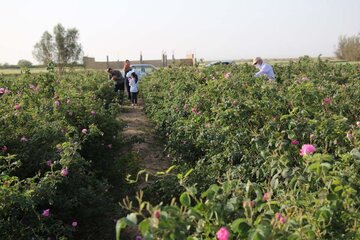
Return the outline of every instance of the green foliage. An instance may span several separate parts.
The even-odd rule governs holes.
[[[35,44],[33,54],[36,59],[40,62],[46,65],[52,61],[56,63],[59,68],[60,72],[62,72],[65,66],[71,63],[76,63],[79,59],[82,52],[82,48],[79,42],[78,44],[79,34],[78,30],[74,28],[66,29],[60,24],[57,24],[54,28],[52,36],[48,31],[45,31],[41,38],[39,42]]]
[[[197,68],[180,68],[162,69],[153,73],[141,82],[148,115],[156,122],[158,131],[166,141],[166,149],[175,160],[180,172],[192,167],[193,172],[172,186],[183,191],[177,193],[171,189],[167,192],[178,200],[162,204],[137,198],[138,204],[124,204],[124,208],[137,215],[138,227],[145,239],[214,239],[217,231],[224,226],[232,233],[230,239],[337,239],[342,238],[355,239],[359,237],[358,224],[360,217],[358,212],[360,201],[358,194],[360,187],[358,154],[360,147],[360,110],[358,102],[360,98],[360,76],[356,65],[333,65],[320,59],[313,61],[305,56],[297,62],[275,67],[277,83],[268,82],[260,78],[254,78],[255,69],[251,65],[221,66],[201,69]],[[300,149],[303,144],[311,144],[317,148],[315,154],[300,156]],[[161,192],[165,190],[164,184],[158,183],[157,187]],[[121,219],[122,227],[131,223]],[[160,218],[154,217],[156,211],[160,211]]]
[[[21,60],[19,60],[17,65],[22,68],[28,67],[26,68],[28,68],[32,66],[32,63],[30,61],[23,59]]]
[[[339,37],[338,47],[335,53],[338,58],[341,59],[349,61],[360,61],[360,34],[352,36],[349,37],[343,36]]]
[[[123,141],[118,133],[125,126],[116,119],[119,107],[115,102],[111,83],[107,79],[104,73],[96,72],[73,72],[58,76],[54,71],[54,65],[49,65],[46,73],[35,75],[26,72],[17,78],[13,76],[0,77],[0,87],[5,90],[0,96],[1,103],[0,112],[0,190],[0,239],[110,239],[113,235],[113,219],[119,217],[121,212],[117,210],[113,192],[116,184],[117,197],[122,197],[121,193],[129,193],[124,180],[132,159],[117,155]],[[49,208],[49,216],[43,213]]]

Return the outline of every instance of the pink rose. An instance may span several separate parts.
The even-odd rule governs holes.
[[[78,223],[77,221],[73,221],[72,223],[72,227],[77,227]]]
[[[21,105],[17,103],[16,103],[14,107],[15,110],[19,110],[21,107]]]
[[[322,105],[326,105],[331,103],[332,101],[332,99],[330,98],[324,98],[323,103],[322,101]]]
[[[81,130],[83,131],[82,132],[83,134],[87,134],[88,132],[89,131],[85,128]]]
[[[49,217],[50,213],[50,209],[47,209],[43,211],[42,216],[47,217]]]
[[[316,150],[316,149],[313,145],[309,144],[304,144],[301,149],[300,151],[300,155],[303,156],[310,154],[313,154]]]
[[[155,218],[159,219],[160,217],[160,211],[159,210],[155,210],[154,215]]]
[[[276,212],[275,217],[281,224],[284,224],[286,222],[286,218],[284,216],[283,217],[281,213],[277,213]]]
[[[52,160],[48,160],[47,162],[46,160],[46,165],[50,167],[52,166]]]
[[[217,231],[216,236],[218,240],[228,240],[230,236],[230,232],[225,228],[227,227],[222,227]]]
[[[271,197],[272,193],[270,192],[266,192],[263,196],[263,201],[269,201]]]
[[[230,74],[232,73],[228,72],[224,74],[224,78],[227,79],[232,75]]]
[[[300,142],[296,140],[292,140],[291,143],[291,145],[298,145],[299,143]]]
[[[63,167],[60,174],[62,175],[60,176],[66,177],[68,174],[68,168],[66,167],[64,169]]]

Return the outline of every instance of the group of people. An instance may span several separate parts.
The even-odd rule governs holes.
[[[125,86],[127,91],[128,97],[128,99],[131,100],[132,106],[137,106],[138,86],[138,75],[131,69],[129,60],[126,60],[123,69],[125,78],[124,76],[123,78],[121,71],[110,68],[106,69],[109,76],[109,80],[115,81],[114,82],[114,91],[116,94],[119,90],[120,94],[121,102],[123,102],[125,88]]]
[[[123,68],[125,79],[119,70],[115,70],[111,68],[106,69],[109,76],[109,80],[114,80],[114,91],[116,92],[120,91],[121,101],[122,103],[124,96],[125,86],[128,94],[128,99],[131,100],[132,106],[137,106],[138,86],[138,77],[136,73],[131,69],[129,60],[126,60]],[[260,70],[254,75],[257,77],[261,76],[265,76],[271,81],[275,81],[275,75],[272,66],[265,62],[259,57],[254,58],[252,64]]]

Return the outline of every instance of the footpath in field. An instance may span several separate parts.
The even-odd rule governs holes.
[[[158,138],[157,140],[154,130],[154,124],[149,121],[145,114],[144,109],[144,104],[142,100],[143,99],[139,99],[138,106],[132,107],[130,103],[128,103],[122,106],[121,111],[119,118],[127,124],[127,126],[124,130],[123,135],[125,139],[125,142],[129,142],[129,146],[124,146],[123,150],[127,153],[132,153],[138,159],[140,168],[145,169],[153,175],[157,173],[155,172],[163,171],[169,168],[170,164],[170,159],[163,154],[164,146]],[[143,181],[138,187],[140,189],[147,185]],[[136,139],[133,141],[130,139]]]

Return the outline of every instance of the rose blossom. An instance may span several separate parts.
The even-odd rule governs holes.
[[[263,196],[263,201],[269,201],[271,197],[272,193],[270,192],[266,192]]]
[[[159,210],[155,210],[154,215],[155,218],[159,219],[160,217],[160,211]]]
[[[309,144],[304,144],[301,149],[300,151],[300,155],[303,156],[310,154],[313,154],[316,150],[316,149],[313,145]]]
[[[81,130],[83,131],[82,132],[83,134],[87,134],[88,132],[89,131],[85,128]]]
[[[73,221],[72,224],[73,227],[77,227],[78,224],[77,221]]]
[[[232,75],[230,74],[232,73],[228,72],[224,74],[224,78],[227,79]]]
[[[60,176],[66,177],[68,174],[68,168],[66,167],[64,169],[63,167],[60,174],[62,175]]]
[[[47,209],[43,211],[42,216],[47,217],[49,217],[50,213],[50,209]]]
[[[230,232],[225,228],[227,227],[222,227],[217,231],[216,236],[218,240],[228,240],[230,236]]]
[[[49,161],[46,161],[47,166],[51,167],[52,165],[52,160],[47,160]]]
[[[281,224],[284,224],[286,222],[286,218],[284,216],[283,217],[281,213],[277,213],[276,212],[275,217]]]
[[[16,103],[14,107],[15,110],[19,110],[21,107],[21,105],[17,103]]]
[[[323,103],[322,101],[322,105],[326,105],[331,103],[332,101],[332,99],[330,98],[324,98]]]

